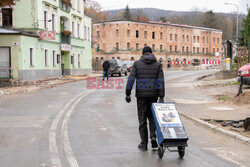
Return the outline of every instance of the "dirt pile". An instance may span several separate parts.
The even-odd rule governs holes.
[[[244,92],[244,89],[242,94],[238,96],[233,98],[232,101],[233,103],[238,105],[245,104],[250,104],[250,92],[248,91],[249,92]]]

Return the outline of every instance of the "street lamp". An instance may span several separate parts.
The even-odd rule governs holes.
[[[238,23],[239,25],[238,20],[239,10],[239,6],[237,4],[231,3],[223,3],[226,5],[232,5],[236,7],[237,9],[237,18],[236,25],[237,23],[236,28],[236,38],[238,38]]]

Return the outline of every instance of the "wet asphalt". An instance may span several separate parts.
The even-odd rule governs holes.
[[[244,143],[203,127],[187,119],[182,118],[189,137],[188,145],[184,159],[179,158],[178,153],[166,151],[163,158],[159,159],[156,150],[152,150],[148,144],[149,151],[142,152],[136,148],[140,141],[138,131],[138,123],[136,107],[136,99],[132,96],[132,103],[128,104],[124,101],[125,95],[124,88],[104,89],[97,89],[91,90],[87,89],[87,81],[81,81],[60,86],[56,88],[45,90],[30,94],[7,97],[0,100],[0,166],[12,167],[17,166],[23,167],[32,166],[53,166],[116,167],[158,167],[162,166],[181,167],[220,167],[249,166],[249,162],[250,156],[249,152],[250,146]],[[177,110],[182,112],[193,111],[206,110],[206,104],[195,103],[203,100],[214,101],[213,97],[209,97],[201,92],[193,84],[195,78],[205,74],[211,73],[211,71],[165,71],[166,95],[165,101],[176,101]],[[126,78],[115,77],[112,79],[126,79]],[[52,127],[56,127],[55,131]]]

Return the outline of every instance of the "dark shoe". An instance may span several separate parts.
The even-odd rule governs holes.
[[[158,145],[155,137],[154,136],[151,140],[152,149],[153,148],[158,148]]]
[[[147,146],[140,144],[138,145],[138,149],[140,149],[142,151],[147,151],[147,149],[148,151]]]

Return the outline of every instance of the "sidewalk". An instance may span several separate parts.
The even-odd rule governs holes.
[[[87,78],[92,77],[99,77],[103,74],[91,73],[93,74],[90,74],[82,76],[66,76],[58,78],[53,78],[41,80],[32,81],[28,82],[27,83],[25,86],[10,87],[6,87],[0,88],[0,98],[5,97],[11,95],[16,95],[26,93],[34,92],[39,90],[51,88],[59,86],[67,83],[79,81],[84,80]]]
[[[181,114],[194,121],[212,129],[219,131],[225,134],[239,139],[246,142],[250,143],[250,131],[246,131],[243,127],[243,120],[250,116],[250,89],[244,86],[243,90],[243,94],[237,97],[235,97],[238,91],[239,87],[236,78],[223,80],[217,77],[211,75],[206,77],[197,79],[194,85],[203,93],[212,97],[215,100],[203,105],[202,109],[197,110],[200,112],[195,112],[191,110]]]

